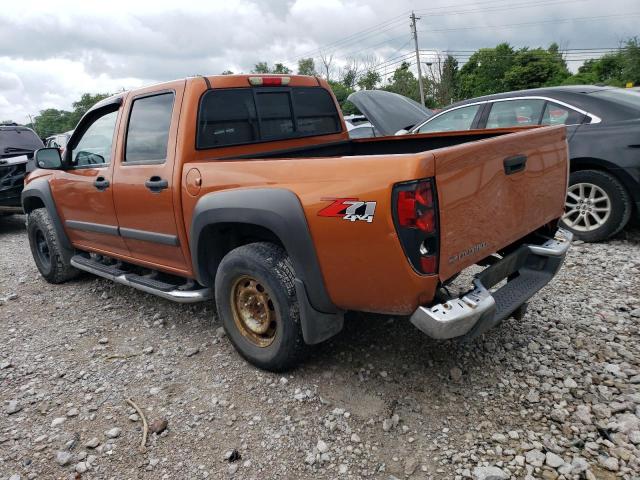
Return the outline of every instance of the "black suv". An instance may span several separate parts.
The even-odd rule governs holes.
[[[21,199],[27,163],[32,156],[34,151],[44,147],[43,142],[34,131],[26,127],[14,125],[0,125],[0,214],[15,213],[22,213]]]

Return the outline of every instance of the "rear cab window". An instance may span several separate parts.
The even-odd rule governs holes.
[[[333,134],[341,132],[341,121],[332,97],[323,87],[296,87],[286,88],[278,87],[270,88],[258,87],[256,88],[215,89],[207,90],[201,99],[198,116],[198,128],[196,142],[197,149],[203,149],[321,135]]]

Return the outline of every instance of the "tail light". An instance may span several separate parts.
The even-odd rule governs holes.
[[[438,263],[438,233],[437,198],[432,178],[396,184],[393,191],[393,205],[394,221],[403,249],[414,269],[423,274],[432,274],[437,273]]]

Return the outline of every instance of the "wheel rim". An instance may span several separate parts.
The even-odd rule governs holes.
[[[35,233],[35,243],[36,251],[38,258],[40,262],[44,267],[48,269],[51,263],[51,257],[49,247],[44,234],[39,228]]]
[[[574,230],[582,232],[588,232],[596,230],[606,223],[611,214],[611,200],[609,196],[603,189],[596,185],[589,183],[577,183],[569,187],[566,199],[563,221],[567,226]]]
[[[275,339],[277,328],[277,318],[274,305],[265,287],[256,279],[250,276],[243,276],[236,280],[231,290],[231,302],[235,324],[242,335],[255,345],[263,348],[269,346]]]

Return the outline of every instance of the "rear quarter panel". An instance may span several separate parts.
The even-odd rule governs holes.
[[[407,155],[288,159],[221,161],[198,162],[185,165],[183,175],[183,203],[185,214],[185,229],[189,230],[194,207],[199,197],[211,192],[232,189],[264,187],[284,188],[296,193],[302,205],[316,250],[325,285],[332,302],[341,309],[397,314],[411,313],[419,303],[431,301],[437,282],[437,276],[421,276],[414,271],[405,257],[397,237],[391,215],[391,193],[394,182],[433,176],[433,155],[427,154]],[[321,217],[318,212],[332,203],[335,198],[356,198],[360,200],[377,202],[373,222],[343,220],[339,217]],[[186,189],[186,176],[193,167],[201,172],[203,186],[198,196],[191,196]]]

